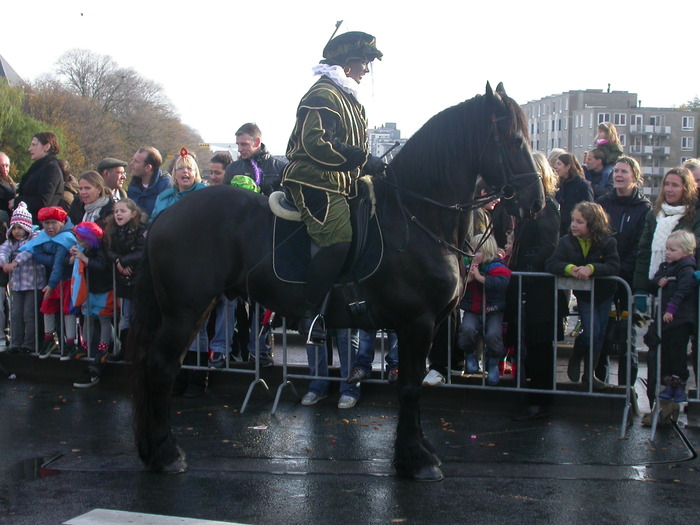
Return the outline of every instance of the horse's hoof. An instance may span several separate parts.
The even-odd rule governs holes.
[[[414,475],[414,479],[421,481],[440,481],[444,479],[444,475],[439,467],[434,465],[432,466],[427,466],[422,468]]]
[[[178,474],[186,472],[189,469],[186,461],[186,456],[183,450],[178,446],[176,446],[178,454],[176,458],[166,464],[159,464],[151,463],[151,470],[157,473],[174,474]]]

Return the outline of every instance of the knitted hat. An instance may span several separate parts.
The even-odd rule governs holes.
[[[99,248],[103,235],[103,231],[95,222],[81,222],[72,229],[77,238],[86,242],[92,248]]]
[[[65,223],[66,219],[68,215],[61,207],[55,206],[50,207],[45,207],[40,209],[37,216],[39,221],[42,222],[48,220],[54,220]]]
[[[32,217],[31,213],[29,212],[25,203],[24,202],[20,202],[17,207],[14,211],[10,220],[10,226],[8,230],[8,234],[14,225],[18,226],[25,230],[27,233],[31,233],[33,228]]]

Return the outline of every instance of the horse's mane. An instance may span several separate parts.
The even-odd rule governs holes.
[[[472,170],[480,151],[473,151],[477,144],[472,138],[479,133],[486,139],[491,123],[491,115],[485,114],[486,96],[478,95],[473,98],[446,109],[430,118],[406,143],[390,164],[392,169],[400,174],[400,185],[412,188],[423,188],[427,185],[438,184],[443,187],[451,185],[445,178],[446,174],[463,175]],[[499,93],[509,115],[512,126],[506,133],[505,139],[520,132],[527,139],[527,127],[525,117],[519,105],[503,93]]]

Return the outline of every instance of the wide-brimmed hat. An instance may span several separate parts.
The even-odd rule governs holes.
[[[358,59],[370,61],[377,59],[381,60],[383,53],[376,48],[376,38],[369,34],[357,31],[344,33],[330,40],[323,50],[323,59],[321,63],[332,65],[339,65],[344,66],[348,60],[354,59]]]

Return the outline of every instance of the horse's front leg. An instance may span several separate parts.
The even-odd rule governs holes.
[[[397,330],[399,351],[399,414],[395,444],[394,465],[399,475],[420,480],[438,481],[444,478],[439,467],[440,463],[433,448],[423,434],[420,419],[420,390],[425,368],[425,360],[432,340],[432,332],[430,328],[408,328]]]

